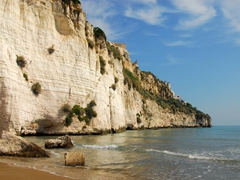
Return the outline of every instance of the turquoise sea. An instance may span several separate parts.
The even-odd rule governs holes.
[[[98,136],[70,136],[75,146],[71,150],[59,149],[49,150],[51,154],[51,158],[38,159],[32,158],[1,157],[0,161],[15,165],[38,169],[43,171],[47,171],[62,176],[66,176],[75,179],[107,180],[114,179],[138,179],[146,180],[150,179],[159,180],[193,180],[191,179],[229,180],[240,179],[240,126],[217,126],[210,128],[196,128],[145,130],[135,131],[127,131],[123,133]],[[63,154],[68,151],[80,151],[85,154],[86,166],[82,167],[65,167]],[[26,139],[44,147],[44,140],[57,137],[43,136],[41,137],[26,137]]]

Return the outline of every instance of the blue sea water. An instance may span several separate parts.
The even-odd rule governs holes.
[[[141,179],[146,180],[150,179],[169,180],[190,180],[194,179],[229,180],[240,179],[240,126],[217,126],[210,128],[195,128],[146,130],[136,131],[127,131],[123,133],[98,136],[71,136],[75,147],[69,150],[58,149],[50,150],[51,158],[47,159],[11,158],[1,158],[0,161],[22,166],[39,169],[60,175],[76,179]],[[68,151],[82,151],[85,155],[86,163],[86,167],[65,167],[63,154]],[[34,142],[43,147],[45,140],[53,137],[45,136],[43,137],[27,137],[27,140]]]

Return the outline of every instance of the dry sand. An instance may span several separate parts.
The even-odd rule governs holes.
[[[63,177],[48,173],[49,172],[44,172],[32,169],[13,166],[3,163],[0,162],[0,180],[44,180],[70,180],[70,178],[67,178]]]

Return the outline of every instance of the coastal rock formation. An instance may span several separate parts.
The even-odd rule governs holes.
[[[56,139],[50,139],[46,141],[45,142],[45,148],[69,148],[73,147],[73,144],[70,137],[67,135],[59,137]]]
[[[0,7],[0,83],[0,131],[5,130],[25,135],[48,134],[100,134],[114,132],[121,132],[127,129],[135,129],[165,127],[211,127],[211,118],[195,108],[189,103],[176,99],[168,83],[163,82],[150,73],[140,71],[137,62],[132,63],[125,45],[107,41],[104,32],[99,28],[95,28],[88,22],[80,4],[75,1],[49,0],[0,0]]]
[[[79,152],[68,152],[64,154],[65,160],[65,165],[68,166],[84,166],[85,164],[85,158],[83,153]]]
[[[49,154],[44,150],[35,144],[27,141],[21,137],[15,135],[11,133],[4,131],[3,130],[2,135],[0,141],[0,156],[9,156],[28,157],[34,157],[38,158],[43,157],[49,157]]]

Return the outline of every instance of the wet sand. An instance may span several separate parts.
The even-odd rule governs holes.
[[[0,179],[3,180],[41,180],[45,179],[48,180],[70,180],[70,178],[63,177],[48,173],[49,172],[45,172],[33,169],[28,168],[24,168],[16,166],[14,166],[3,163],[0,162]]]

